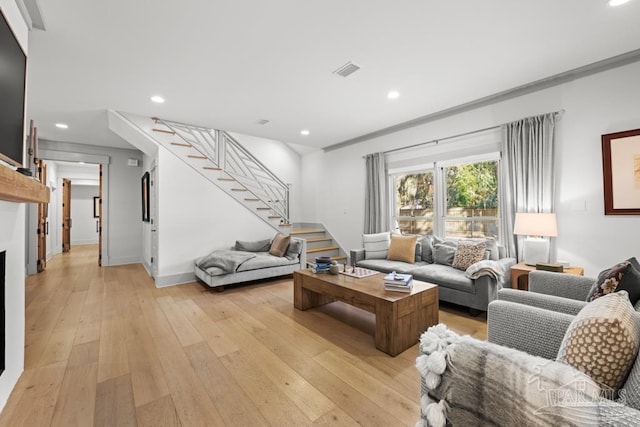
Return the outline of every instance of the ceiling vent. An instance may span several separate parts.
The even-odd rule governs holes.
[[[347,62],[347,63],[335,70],[333,73],[342,77],[347,77],[353,73],[359,70],[361,68],[357,65],[351,62]]]
[[[272,121],[265,119],[261,119],[257,121],[257,124],[262,125],[266,125],[270,123]]]

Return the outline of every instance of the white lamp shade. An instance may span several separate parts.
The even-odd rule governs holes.
[[[557,228],[556,213],[516,213],[514,227],[514,233],[515,235],[557,237]]]

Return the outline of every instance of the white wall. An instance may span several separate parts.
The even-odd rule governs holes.
[[[99,219],[93,217],[93,208],[94,202],[93,198],[99,196],[99,187],[90,185],[77,185],[72,182],[71,187],[72,188],[71,197],[71,216],[72,220],[71,237],[71,245],[82,244],[98,244],[98,232],[96,229],[96,223]]]
[[[302,217],[309,221],[323,222],[346,249],[361,247],[364,212],[364,162],[362,155],[396,148],[501,124],[529,116],[565,109],[557,130],[558,144],[557,209],[559,233],[557,240],[558,258],[585,267],[586,275],[593,276],[606,267],[632,256],[640,256],[638,245],[640,231],[638,216],[605,216],[603,205],[602,164],[600,138],[602,134],[640,128],[640,86],[637,78],[640,74],[640,63],[634,63],[516,98],[329,152],[316,152],[304,156],[302,160],[302,184],[303,188]]]
[[[274,237],[275,231],[221,190],[161,146],[158,153],[158,175],[159,205],[157,221],[159,245],[157,286],[181,283],[195,280],[193,270],[194,259],[207,254],[215,249],[226,249],[234,245],[236,240],[254,240]]]
[[[23,370],[24,364],[25,299],[25,247],[26,219],[25,204],[12,203],[0,201],[0,251],[7,251],[5,278],[5,303],[6,347],[5,370],[0,377],[0,410],[4,407],[8,398]],[[27,52],[28,40],[28,29],[14,1],[10,0],[0,0],[0,6],[25,52]]]

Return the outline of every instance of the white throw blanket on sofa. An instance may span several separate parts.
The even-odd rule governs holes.
[[[482,276],[488,275],[496,279],[500,287],[504,282],[504,278],[505,270],[503,266],[499,262],[492,260],[482,260],[468,267],[465,273],[466,277],[472,279],[476,279]]]

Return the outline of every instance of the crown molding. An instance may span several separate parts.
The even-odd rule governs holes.
[[[612,57],[529,83],[449,108],[432,113],[404,122],[334,144],[323,148],[325,152],[331,151],[376,138],[428,123],[496,103],[511,99],[559,85],[594,74],[640,61],[640,48],[623,54]]]

